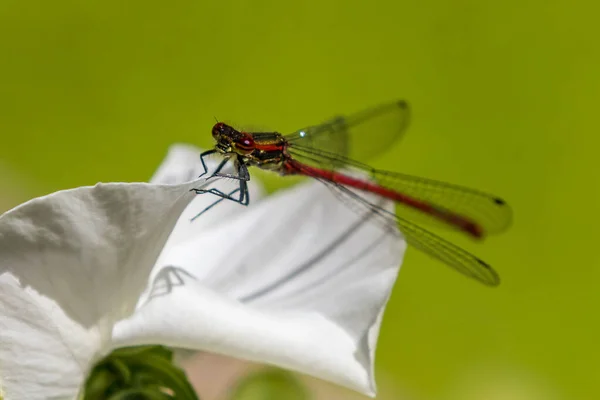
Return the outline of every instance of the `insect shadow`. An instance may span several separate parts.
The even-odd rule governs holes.
[[[163,267],[153,280],[150,291],[146,300],[145,304],[156,298],[168,295],[173,292],[175,288],[182,287],[186,284],[186,280],[190,279],[197,280],[197,278],[181,267],[169,266]]]

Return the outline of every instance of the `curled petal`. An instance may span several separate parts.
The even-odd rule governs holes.
[[[173,227],[184,209],[196,196],[190,189],[206,184],[204,179],[177,185],[160,185],[140,183],[111,183],[62,191],[31,200],[0,216],[0,275],[2,288],[0,292],[0,382],[7,400],[40,398],[38,388],[44,387],[59,392],[76,392],[75,380],[80,384],[94,358],[107,350],[114,322],[129,315],[135,308],[141,292],[145,289],[152,269]]]
[[[109,338],[112,326],[101,322],[87,330],[69,318],[55,302],[29,288],[23,288],[16,278],[9,272],[0,276],[0,361],[2,368],[0,375],[0,392],[6,400],[28,399],[33,400],[43,400],[51,398],[75,398],[87,374],[90,362],[105,345],[105,341]]]
[[[328,380],[370,395],[375,393],[373,370],[374,355],[381,318],[403,256],[405,244],[398,232],[387,232],[371,221],[369,214],[357,214],[346,207],[322,185],[317,183],[298,187],[267,199],[229,221],[171,248],[161,258],[162,271],[156,277],[149,297],[132,318],[117,324],[114,334],[116,342],[122,345],[162,343],[172,346],[207,351],[280,366]]]

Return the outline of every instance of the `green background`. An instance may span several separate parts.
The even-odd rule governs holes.
[[[28,196],[99,181],[147,181],[172,142],[188,142],[206,147],[211,144],[210,128],[216,117],[236,123],[289,131],[325,118],[399,97],[407,99],[413,108],[413,122],[404,140],[372,163],[380,167],[446,180],[497,193],[507,199],[515,210],[515,222],[508,234],[492,238],[481,247],[451,236],[493,264],[500,272],[504,283],[493,290],[466,279],[413,250],[408,253],[383,324],[377,366],[381,378],[390,380],[412,399],[599,399],[600,353],[599,349],[597,221],[600,215],[597,175],[600,68],[598,4],[591,1],[368,1],[173,1],[1,1],[0,6],[0,161],[34,182]]]

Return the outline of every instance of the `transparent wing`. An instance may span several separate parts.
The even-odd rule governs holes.
[[[473,222],[482,230],[482,234],[498,233],[507,229],[511,222],[512,212],[509,206],[500,198],[477,190],[429,179],[397,173],[378,170],[352,159],[373,157],[386,150],[401,137],[409,122],[410,116],[408,105],[402,100],[377,107],[346,117],[338,117],[322,124],[305,128],[285,137],[289,143],[287,151],[293,160],[287,163],[287,172],[313,177],[328,185],[344,203],[354,209],[359,208],[370,211],[379,223],[388,229],[399,227],[408,244],[432,256],[465,275],[491,286],[499,285],[499,275],[486,263],[470,253],[417,225],[418,221],[455,228],[459,226],[439,217],[445,211]],[[395,213],[382,208],[365,192],[395,200],[397,205]],[[352,176],[357,172],[364,180],[353,181],[341,178],[340,170]],[[369,186],[367,182],[376,182],[377,186]],[[414,207],[415,203],[424,207]]]
[[[485,234],[495,234],[503,232],[512,224],[512,210],[503,199],[493,195],[473,189],[430,179],[403,174],[376,170],[372,170],[371,176],[380,186],[405,194],[418,201],[433,205],[437,208],[445,209],[474,221],[482,228]],[[406,218],[416,221],[446,226],[433,217],[418,211],[405,205],[399,204],[399,212]]]
[[[416,201],[430,205],[438,209],[443,209],[467,218],[478,224],[483,230],[483,234],[495,234],[504,231],[510,226],[512,219],[512,210],[501,198],[478,190],[430,179],[393,172],[378,170],[362,163],[321,150],[294,146],[290,146],[288,151],[294,159],[302,164],[322,170],[332,171],[337,170],[354,171],[360,171],[362,176],[367,176],[381,187],[403,195],[409,196]],[[398,202],[397,207],[398,214],[411,221],[431,224],[443,227],[454,227],[431,215],[402,203]]]
[[[404,99],[384,104],[347,116],[338,116],[320,124],[303,128],[285,137],[293,145],[318,149],[345,157],[368,159],[376,156],[390,148],[392,144],[401,138],[409,123],[410,117],[410,109]]]
[[[464,275],[477,280],[486,285],[491,286],[498,286],[500,282],[499,274],[488,264],[476,256],[417,225],[405,219],[398,217],[398,223],[403,234],[408,244],[441,261]]]
[[[355,212],[369,211],[370,219],[388,231],[393,231],[393,227],[398,226],[407,243],[413,247],[437,259],[457,271],[488,286],[498,286],[500,282],[499,274],[488,264],[476,256],[433,233],[419,226],[407,219],[388,211],[360,194],[357,190],[339,185],[334,182],[315,176],[315,178],[326,184],[343,203]],[[311,169],[297,172],[310,176]]]

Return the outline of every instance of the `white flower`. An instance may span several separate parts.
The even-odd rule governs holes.
[[[161,344],[177,348],[211,352],[271,364],[319,377],[370,395],[375,393],[373,369],[375,347],[383,311],[397,274],[405,248],[404,242],[346,207],[320,183],[305,184],[260,200],[261,191],[254,178],[250,183],[251,206],[247,207],[225,200],[191,223],[191,217],[219,198],[209,194],[198,196],[188,190],[204,185],[221,186],[236,184],[226,180],[188,181],[199,173],[198,149],[175,145],[151,183],[105,184],[62,191],[30,201],[0,216],[0,383],[5,400],[64,398],[75,398],[93,364],[116,347],[143,344]]]

